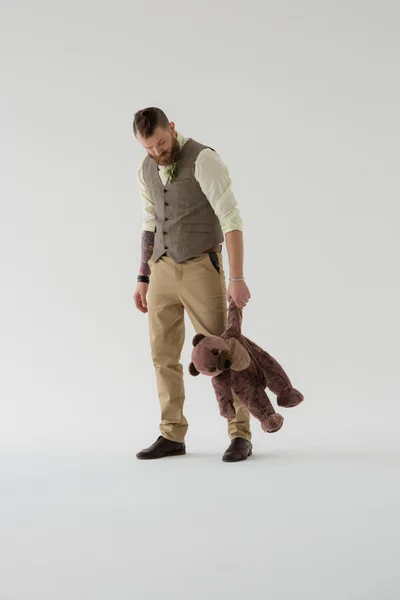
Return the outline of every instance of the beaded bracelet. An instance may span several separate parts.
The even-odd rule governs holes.
[[[230,278],[229,281],[244,281],[245,279],[244,277],[241,277],[237,278]]]

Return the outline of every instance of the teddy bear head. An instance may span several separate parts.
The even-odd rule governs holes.
[[[189,371],[191,375],[196,376],[201,373],[213,377],[218,375],[224,371],[230,368],[231,364],[228,345],[226,341],[217,336],[211,335],[206,336],[201,333],[197,333],[193,339],[192,361],[189,366]]]

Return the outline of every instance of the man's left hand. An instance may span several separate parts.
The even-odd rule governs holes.
[[[244,308],[251,297],[250,292],[245,281],[238,281],[234,282],[230,282],[227,291],[227,299],[229,303],[231,297],[235,303],[240,309]]]

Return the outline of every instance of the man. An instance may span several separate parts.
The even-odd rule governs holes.
[[[133,129],[135,137],[148,153],[138,168],[138,180],[144,215],[142,236],[140,272],[134,298],[136,306],[142,313],[148,313],[151,350],[155,371],[161,411],[160,435],[155,443],[137,454],[138,459],[152,459],[186,454],[185,438],[189,424],[183,414],[184,396],[183,370],[180,359],[185,337],[184,326],[184,310],[186,310],[196,332],[221,336],[227,325],[227,302],[231,297],[240,308],[244,308],[251,296],[243,276],[243,245],[242,222],[227,168],[214,150],[180,134],[161,109],[151,107],[139,111],[134,115]],[[228,432],[231,442],[223,457],[226,462],[244,461],[252,452],[249,412],[234,394],[235,417],[228,422]],[[221,252],[224,234],[229,258],[230,279],[227,290]]]

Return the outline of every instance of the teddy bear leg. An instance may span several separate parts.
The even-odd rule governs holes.
[[[277,396],[277,404],[282,407],[288,408],[297,406],[299,404],[304,400],[304,396],[299,391],[294,388],[292,388],[287,391],[282,393]]]
[[[277,395],[277,405],[285,408],[294,407],[301,403],[304,399],[303,395],[298,390],[294,388],[287,374],[280,364],[270,355],[264,351],[260,357],[260,364],[262,365],[267,382],[268,387],[273,393]]]
[[[263,431],[270,433],[278,431],[282,427],[284,419],[280,414],[276,413],[272,404],[265,390],[261,387],[259,387],[252,398],[252,402],[249,408],[250,412],[260,420]]]
[[[274,413],[261,422],[261,426],[263,430],[264,431],[270,433],[278,431],[282,427],[284,420],[284,419],[280,414],[276,413]]]

